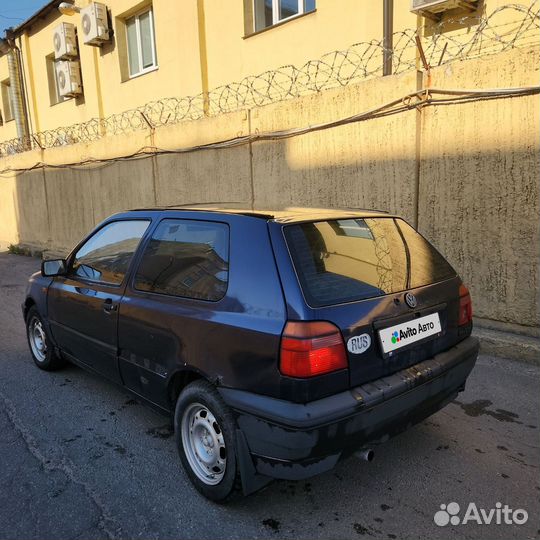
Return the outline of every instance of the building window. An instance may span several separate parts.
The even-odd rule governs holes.
[[[13,115],[12,98],[12,93],[9,78],[0,83],[1,87],[1,99],[2,101],[4,121],[10,121],[14,119]]]
[[[48,83],[50,103],[50,105],[54,105],[61,102],[65,101],[70,98],[59,95],[59,85],[57,76],[56,65],[54,54],[51,54],[46,57],[46,63]]]
[[[147,10],[126,20],[127,44],[128,54],[129,72],[131,78],[155,69],[157,65],[155,42],[153,12],[152,8]]]
[[[315,10],[315,6],[316,0],[254,0],[254,30],[259,31],[272,26],[278,23]]]

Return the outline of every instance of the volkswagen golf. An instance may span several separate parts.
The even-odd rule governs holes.
[[[41,271],[31,276],[22,307],[34,364],[46,371],[59,369],[68,361],[100,374],[173,418],[176,444],[183,467],[195,487],[210,500],[223,501],[240,491],[248,495],[274,479],[303,479],[331,469],[340,460],[354,453],[370,460],[377,445],[441,409],[461,392],[477,358],[479,343],[472,335],[472,309],[469,291],[444,257],[404,219],[378,211],[294,208],[278,212],[196,207],[136,209],[109,217],[77,245],[65,259],[43,261]]]

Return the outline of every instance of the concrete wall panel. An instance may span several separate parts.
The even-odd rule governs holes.
[[[538,267],[540,256],[539,217],[540,168],[539,159],[540,142],[538,129],[540,112],[538,96],[531,96],[425,109],[421,142],[419,227],[442,251],[460,272],[473,293],[473,307],[477,316],[538,327],[540,320],[538,301],[539,280]],[[464,88],[489,88],[526,86],[537,84],[540,69],[537,51],[509,51],[495,64],[482,58],[434,70],[432,74],[433,85],[443,87],[451,76],[452,86]]]
[[[51,241],[49,247],[52,249],[69,250],[93,228],[95,224],[93,209],[92,185],[99,180],[100,173],[97,169],[81,170],[47,169],[45,172],[46,186],[49,204],[49,214]]]
[[[173,155],[163,155],[156,157],[157,168],[156,181],[157,205],[179,205],[192,203],[215,202],[221,201],[229,202],[235,201],[249,205],[251,197],[250,178],[249,151],[247,147],[220,150],[210,150],[186,154]]]
[[[415,151],[416,111],[347,125],[274,142],[253,143],[253,171],[256,203],[261,206],[339,206],[381,209],[399,213],[411,221],[415,221]],[[304,97],[252,111],[252,131],[261,133],[307,126],[345,118],[380,106],[415,90],[416,76],[410,73],[402,76],[393,76],[383,79],[366,81],[361,84]]]
[[[45,182],[45,178],[43,170],[35,170],[22,173],[17,175],[17,188],[16,192],[18,228],[21,242],[28,242],[38,247],[46,247],[50,241],[51,236]]]
[[[117,162],[103,166],[97,167],[98,174],[92,184],[93,217],[96,225],[112,214],[134,208],[155,206],[156,202],[154,190],[154,168],[151,157],[131,161]]]
[[[18,223],[16,195],[17,197],[17,181],[14,174],[10,175],[6,175],[0,176],[0,249],[4,249],[11,244],[15,245],[20,242]]]

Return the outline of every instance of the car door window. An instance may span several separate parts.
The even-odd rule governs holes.
[[[116,285],[122,283],[129,266],[132,257],[149,224],[149,220],[123,220],[109,223],[103,227],[84,243],[74,256],[71,267],[70,274],[77,277],[99,282]]]
[[[135,278],[135,288],[139,290],[176,296],[213,301],[221,300],[227,290],[229,262],[229,227],[224,223],[189,220],[166,219],[159,224],[145,250]]]

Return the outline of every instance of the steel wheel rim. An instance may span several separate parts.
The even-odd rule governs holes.
[[[29,328],[29,339],[32,352],[37,361],[42,362],[46,360],[47,347],[46,338],[42,323],[37,317],[33,317],[30,323]]]
[[[181,428],[182,442],[185,454],[192,470],[201,481],[208,485],[216,485],[222,480],[226,470],[226,447],[223,432],[212,412],[205,406],[199,403],[191,403],[183,413]]]

